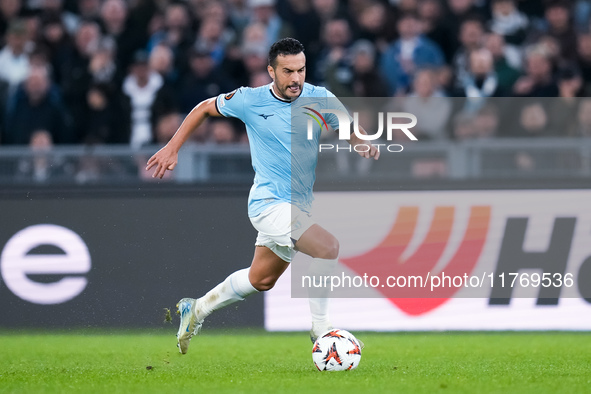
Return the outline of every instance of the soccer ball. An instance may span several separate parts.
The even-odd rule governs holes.
[[[345,330],[336,329],[332,329],[319,336],[314,344],[312,352],[313,362],[319,371],[342,371],[355,369],[359,364],[361,357],[361,348],[359,342],[353,334]]]

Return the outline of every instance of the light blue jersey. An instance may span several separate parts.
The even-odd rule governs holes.
[[[292,103],[276,96],[272,90],[272,84],[256,88],[242,87],[230,93],[219,95],[216,100],[216,107],[222,116],[238,118],[245,123],[250,146],[252,163],[255,173],[254,183],[249,194],[248,209],[248,217],[256,217],[268,207],[281,202],[292,203],[305,212],[309,212],[313,198],[312,192],[318,155],[318,146],[321,129],[314,123],[312,137],[308,141],[306,128],[309,117],[298,109],[298,100],[309,107],[310,100],[299,100],[305,97],[318,98],[318,109],[327,98],[336,97],[324,88],[305,83],[300,96]],[[338,126],[337,116],[325,115],[326,123],[336,130]],[[301,116],[294,117],[299,124],[292,125],[292,106],[295,111],[302,112]],[[292,156],[292,143],[295,143],[295,148]]]

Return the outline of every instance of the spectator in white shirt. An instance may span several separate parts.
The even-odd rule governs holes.
[[[7,44],[0,52],[0,80],[4,81],[9,85],[9,89],[14,90],[18,84],[25,80],[28,74],[30,65],[27,50],[27,33],[24,21],[20,20],[14,20],[9,26],[7,34]]]

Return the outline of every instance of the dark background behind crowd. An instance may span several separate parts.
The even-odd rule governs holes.
[[[200,101],[241,86],[259,86],[272,82],[266,70],[268,46],[281,37],[294,36],[306,46],[308,82],[325,86],[338,96],[405,98],[400,105],[434,116],[418,128],[422,139],[452,139],[545,136],[591,136],[591,99],[585,99],[591,91],[591,1],[469,0],[161,0],[0,0],[0,145],[105,144],[128,144],[135,148],[148,144],[163,144],[173,135],[185,115]],[[528,97],[514,115],[519,127],[502,127],[498,105],[482,104],[472,111],[453,112],[448,97]],[[194,140],[201,143],[247,142],[242,124],[223,118],[210,120],[195,132]],[[540,97],[561,97],[550,105]]]

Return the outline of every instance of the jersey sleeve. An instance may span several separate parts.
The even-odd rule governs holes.
[[[346,114],[349,118],[349,123],[353,122],[353,119],[350,114],[348,110],[342,103],[333,93],[326,89],[327,99],[327,104],[332,108],[340,111]],[[335,131],[339,129],[339,121],[337,116],[333,114],[328,114],[325,118],[327,122]]]
[[[244,112],[244,107],[246,92],[245,88],[241,87],[229,93],[225,94],[221,94],[217,97],[215,102],[217,111],[225,117],[232,117],[242,119]]]

